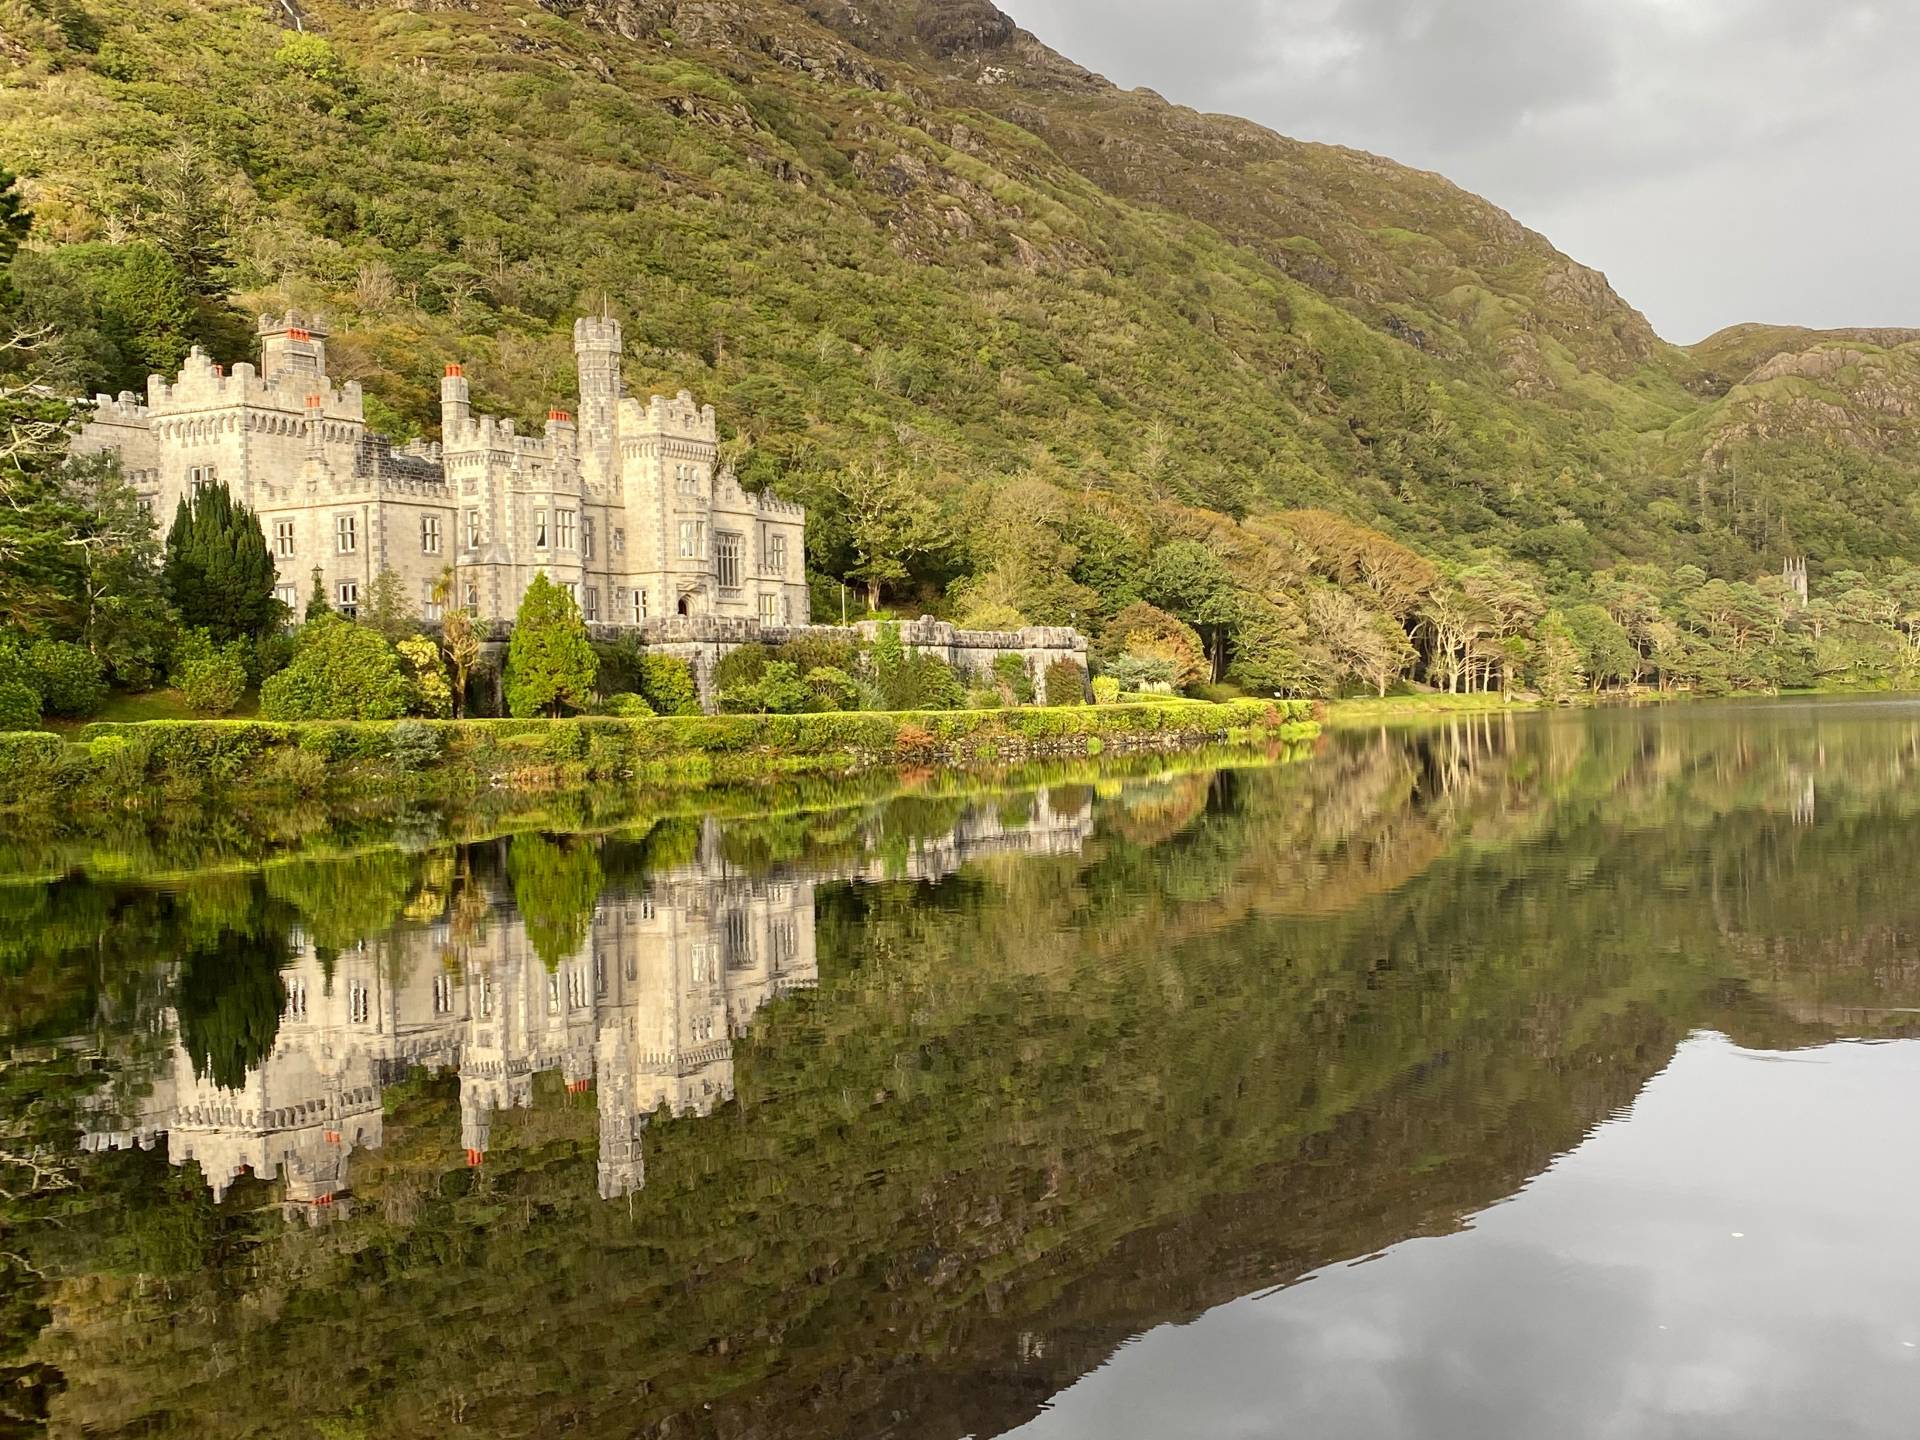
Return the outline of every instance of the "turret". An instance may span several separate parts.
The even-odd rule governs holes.
[[[457,430],[465,427],[471,418],[469,383],[465,377],[463,364],[451,363],[446,366],[441,385],[441,407],[443,442],[451,442]]]
[[[302,315],[291,308],[282,317],[260,316],[258,323],[261,353],[261,377],[270,384],[286,377],[297,376],[307,380],[317,379],[326,373],[325,342],[328,332],[318,317]]]
[[[584,316],[574,322],[574,357],[580,366],[580,432],[591,448],[603,437],[612,444],[612,420],[620,404],[620,322],[608,315]]]

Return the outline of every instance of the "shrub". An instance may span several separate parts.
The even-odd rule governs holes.
[[[452,713],[452,687],[439,646],[431,639],[418,634],[399,639],[395,648],[404,668],[412,694],[410,707],[418,713],[433,718],[449,718]]]
[[[303,747],[281,749],[269,760],[261,773],[261,779],[266,788],[289,795],[310,796],[324,789],[329,772],[328,762],[323,756]]]
[[[1098,705],[1109,705],[1117,702],[1121,691],[1120,681],[1109,675],[1095,678],[1091,683],[1091,687],[1094,703]]]
[[[655,712],[643,696],[636,694],[620,694],[614,696],[602,706],[603,713],[609,716],[624,719],[646,718],[653,716]]]
[[[770,652],[766,646],[758,644],[747,644],[732,650],[715,663],[710,679],[715,691],[719,693],[755,686],[759,683],[770,659]]]
[[[1119,656],[1105,663],[1104,672],[1115,679],[1123,690],[1138,690],[1151,685],[1174,685],[1178,672],[1173,661],[1158,657],[1148,657],[1129,654]]]
[[[418,719],[404,719],[394,724],[387,737],[390,757],[396,766],[403,771],[409,772],[425,768],[438,760],[441,750],[440,735],[432,728]]]
[[[719,708],[726,713],[795,714],[811,709],[814,693],[800,677],[795,666],[787,661],[764,662],[757,680],[750,682],[737,681],[719,692]]]
[[[792,662],[803,676],[819,669],[834,669],[851,675],[858,666],[862,654],[859,644],[850,640],[842,640],[819,634],[803,634],[770,650],[770,658]]]
[[[1035,690],[1032,675],[1025,656],[1017,653],[1007,653],[996,657],[992,667],[995,681],[1010,704],[1031,704],[1034,698]]]
[[[1048,706],[1074,705],[1086,703],[1086,676],[1083,667],[1073,659],[1063,658],[1050,663],[1045,672],[1044,700]]]
[[[938,752],[939,746],[936,736],[924,727],[910,723],[900,725],[896,738],[895,747],[902,756],[913,759],[924,760],[933,758]]]
[[[103,667],[98,659],[83,647],[66,642],[42,641],[32,646],[25,656],[26,666],[40,694],[43,711],[72,719],[90,716],[97,710],[107,691]]]
[[[860,707],[860,688],[853,676],[843,669],[833,666],[821,666],[806,672],[804,684],[811,693],[811,709],[821,712],[857,711]]]
[[[1124,607],[1103,629],[1101,639],[1103,653],[1116,659],[1122,656],[1165,662],[1172,673],[1166,677],[1171,683],[1184,686],[1200,681],[1209,671],[1202,639],[1190,625],[1166,611],[1141,601]]]
[[[277,720],[330,719],[395,719],[405,713],[412,695],[394,651],[376,633],[333,615],[304,626],[293,662],[268,680],[261,690],[262,715]]]
[[[657,715],[697,715],[702,712],[692,671],[686,661],[670,656],[649,654],[641,657],[639,692]]]
[[[205,631],[190,631],[176,648],[172,681],[196,715],[215,716],[228,715],[240,702],[246,691],[249,642],[242,640],[216,647]]]
[[[0,731],[30,731],[38,728],[42,719],[41,698],[37,690],[22,677],[0,677]]]
[[[886,709],[892,711],[945,710],[958,708],[964,702],[965,690],[952,668],[937,656],[915,653],[877,664],[877,681]]]

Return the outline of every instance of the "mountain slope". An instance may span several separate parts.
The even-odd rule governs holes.
[[[434,379],[446,358],[465,358],[481,404],[531,417],[569,387],[568,321],[578,307],[608,303],[627,321],[633,386],[689,386],[718,404],[746,476],[816,505],[815,570],[843,574],[848,554],[831,478],[856,461],[902,466],[950,510],[962,542],[921,567],[929,604],[943,583],[1002,564],[975,539],[1012,478],[1036,479],[1140,540],[1164,538],[1198,507],[1234,518],[1312,506],[1340,511],[1445,557],[1511,556],[1561,587],[1620,557],[1748,574],[1799,548],[1837,566],[1920,549],[1920,520],[1887,502],[1911,473],[1903,421],[1880,387],[1826,389],[1845,420],[1821,425],[1793,384],[1734,384],[1746,346],[1670,347],[1604,281],[1492,206],[1429,174],[1120,90],[1047,49],[982,0],[852,4],[837,0],[484,0],[398,11],[330,0],[298,7],[225,0],[0,0],[0,154],[26,177],[38,247],[17,266],[31,312],[82,338],[60,350],[61,378],[84,389],[132,384],[200,338],[224,360],[244,358],[247,313],[293,302],[330,313],[341,376],[365,381],[380,421],[403,434],[432,431]],[[217,240],[179,321],[122,336],[109,302],[140,245],[183,253],[182,230]],[[1079,572],[1080,591],[1023,601],[1028,612],[1067,615],[1107,593]],[[1765,503],[1718,498],[1740,468],[1769,475]],[[1055,526],[1085,556],[1085,517]]]

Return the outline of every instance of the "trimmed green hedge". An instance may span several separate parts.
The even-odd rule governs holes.
[[[812,770],[848,770],[947,760],[1000,761],[1031,756],[1194,745],[1215,740],[1311,734],[1312,703],[1248,701],[1220,705],[1192,702],[925,712],[440,721],[161,721],[90,724],[69,740],[39,732],[0,734],[0,805],[137,802],[147,791],[172,787],[284,788],[306,784],[320,768],[329,785],[379,784],[448,789],[502,785],[527,787],[615,778],[726,780]],[[438,745],[438,760],[420,767],[415,755],[430,740]],[[396,727],[408,729],[396,747]]]

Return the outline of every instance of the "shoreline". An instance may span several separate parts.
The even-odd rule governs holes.
[[[95,722],[65,736],[43,731],[0,733],[0,814],[25,812],[48,817],[94,808],[134,814],[215,794],[245,801],[266,798],[319,800],[375,794],[428,798],[557,791],[596,782],[636,788],[651,785],[694,787],[808,776],[846,777],[884,769],[993,766],[1056,758],[1181,751],[1217,744],[1308,741],[1320,733],[1313,703],[1241,700],[1219,704],[1197,701],[966,711],[614,718],[269,722],[254,720]]]

